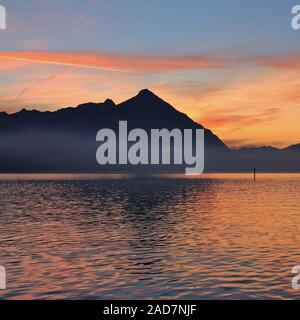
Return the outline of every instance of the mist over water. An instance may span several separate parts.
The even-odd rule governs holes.
[[[291,287],[292,267],[300,263],[300,174],[259,174],[256,183],[250,174],[224,174],[193,177],[174,175],[157,176],[109,175],[0,175],[0,265],[5,266],[7,274],[7,291],[0,291],[0,297],[14,299],[28,298],[43,299],[49,298],[134,299],[152,298],[211,299],[298,298],[300,293]]]

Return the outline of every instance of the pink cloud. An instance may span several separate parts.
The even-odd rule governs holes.
[[[189,70],[196,70],[217,69],[225,66],[225,62],[215,57],[202,55],[192,56],[161,56],[141,55],[139,56],[116,54],[90,53],[86,52],[43,52],[34,51],[30,52],[0,52],[0,58],[12,61],[18,61],[49,64],[56,65],[74,66],[82,68],[99,69],[111,71],[152,73],[159,72],[167,72]]]

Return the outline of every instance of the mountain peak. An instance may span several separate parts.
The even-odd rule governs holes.
[[[147,109],[147,112],[156,112],[161,111],[166,112],[171,110],[174,111],[175,109],[161,98],[157,95],[148,89],[142,89],[137,95],[122,103],[118,105],[124,109],[138,110],[138,112],[145,112]]]
[[[27,109],[23,108],[18,112],[16,113],[19,114],[25,114],[29,112]]]
[[[106,99],[104,102],[104,104],[112,106],[116,106],[116,105],[113,100],[109,99]]]
[[[153,93],[153,92],[146,88],[147,89],[142,89],[138,94],[138,96],[145,97],[159,97]]]
[[[174,108],[153,92],[148,89],[142,89],[136,96],[129,100],[134,100],[140,104],[144,106],[147,106],[152,108],[154,106],[161,106]]]

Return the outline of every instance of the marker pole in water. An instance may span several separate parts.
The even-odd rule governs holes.
[[[254,182],[256,179],[256,168],[254,168],[253,170],[254,178]]]

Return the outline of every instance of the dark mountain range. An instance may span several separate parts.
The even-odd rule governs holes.
[[[282,150],[287,151],[296,152],[300,152],[300,142],[299,144],[293,145],[290,146]]]
[[[75,108],[67,108],[52,112],[28,111],[24,109],[14,114],[0,113],[0,172],[92,172],[115,171],[183,171],[183,166],[138,166],[126,167],[117,166],[108,168],[97,165],[95,154],[100,142],[96,142],[96,133],[103,128],[111,128],[117,132],[120,120],[128,120],[128,129],[141,128],[147,131],[154,129],[203,129],[201,125],[195,122],[186,115],[180,112],[150,91],[146,89],[141,91],[138,95],[118,105],[109,99],[102,103],[88,103],[82,104]],[[280,150],[275,148],[262,148],[231,150],[215,135],[209,130],[205,128],[205,171],[248,171],[254,167],[266,171],[300,171],[299,156],[300,156],[299,145]]]
[[[275,147],[268,146],[253,148],[244,148],[237,150],[233,151],[233,152],[244,168],[255,165],[260,171],[269,172],[300,172],[300,144],[298,145],[293,145],[283,149],[273,148]]]

